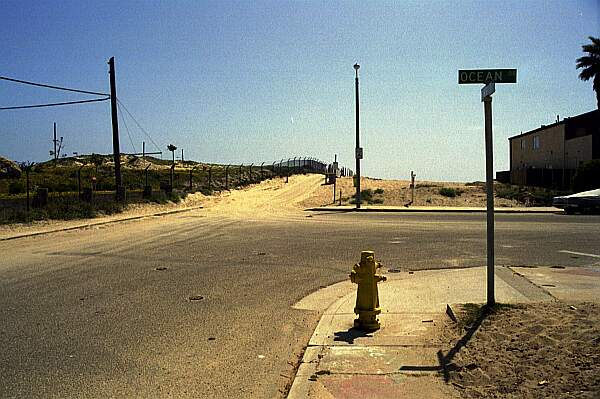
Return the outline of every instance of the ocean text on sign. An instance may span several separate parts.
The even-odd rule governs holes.
[[[485,69],[481,70],[458,70],[458,84],[485,84],[490,82],[501,83],[516,83],[517,75],[517,69]]]

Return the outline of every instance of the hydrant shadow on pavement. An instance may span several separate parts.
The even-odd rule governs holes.
[[[372,334],[361,330],[355,327],[353,327],[345,331],[340,331],[334,332],[334,341],[341,341],[345,342],[349,344],[354,344],[354,340],[358,338],[367,337],[372,337]]]

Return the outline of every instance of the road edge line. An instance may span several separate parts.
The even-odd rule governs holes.
[[[172,214],[181,213],[198,209],[203,209],[204,206],[200,205],[201,206],[166,211],[149,214],[133,216],[120,219],[106,221],[102,221],[94,223],[89,223],[68,227],[45,231],[21,234],[0,238],[0,242],[12,240],[49,234],[60,232],[82,229],[91,227],[111,224],[128,221],[137,220],[149,217],[162,216]]]

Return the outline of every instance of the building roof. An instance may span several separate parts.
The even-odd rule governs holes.
[[[560,125],[564,124],[568,124],[593,117],[600,118],[600,110],[597,109],[592,111],[578,115],[573,117],[569,117],[565,118],[561,121],[556,122],[548,125],[543,125],[538,128],[510,137],[509,140],[514,140],[512,139],[520,138],[533,133]]]

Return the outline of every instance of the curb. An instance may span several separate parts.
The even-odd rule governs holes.
[[[335,309],[339,308],[341,303],[349,296],[356,295],[356,290],[351,290],[353,291],[337,299],[326,308],[318,321],[306,347],[302,358],[300,361],[289,390],[285,399],[303,399],[308,397],[311,383],[308,378],[312,375],[316,373],[320,359],[320,352],[323,346],[310,344],[316,342],[317,331],[322,320]],[[344,281],[330,285],[339,284]]]
[[[332,207],[318,207],[314,208],[305,209],[305,211],[322,212],[368,212],[419,213],[485,213],[488,211],[484,208],[408,208],[362,208],[358,209],[354,208]],[[494,208],[494,214],[562,214],[563,210],[558,208],[548,209],[507,208]]]
[[[197,206],[188,208],[166,211],[149,214],[134,216],[106,221],[94,222],[68,227],[44,231],[20,234],[12,236],[0,238],[0,242],[29,237],[37,236],[54,233],[87,228],[97,226],[105,225],[127,221],[136,220],[156,216],[161,216],[185,212],[203,208],[203,206]]]

